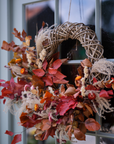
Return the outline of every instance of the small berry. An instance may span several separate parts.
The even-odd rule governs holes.
[[[37,104],[35,104],[34,109],[36,112],[39,108],[39,105]]]
[[[95,93],[90,93],[89,92],[88,97],[90,100],[94,100],[96,97]]]

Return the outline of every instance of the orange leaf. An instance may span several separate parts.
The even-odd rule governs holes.
[[[80,131],[84,133],[85,134],[87,130],[84,123],[81,123],[79,126]]]
[[[22,112],[21,117],[20,115],[20,119],[21,123],[25,123],[30,120],[29,119],[27,116],[27,113]]]
[[[42,126],[40,127],[42,131],[47,130],[51,127],[51,122],[47,119],[43,119],[42,122]]]
[[[80,115],[79,113],[78,118],[80,121],[84,121],[84,117],[81,113]]]
[[[84,103],[86,104],[84,104],[85,106],[92,115],[93,115],[93,112],[91,108],[88,104]]]
[[[90,131],[96,131],[100,129],[100,124],[92,118],[88,118],[85,122],[85,127]]]
[[[34,87],[38,86],[40,90],[41,89],[44,88],[44,83],[40,78],[35,75],[33,75],[32,78],[32,83],[34,86]]]
[[[85,134],[81,132],[79,128],[75,128],[77,129],[74,129],[74,135],[77,140],[85,140]]]
[[[53,95],[49,92],[47,90],[44,96],[44,99],[49,98],[51,98]]]

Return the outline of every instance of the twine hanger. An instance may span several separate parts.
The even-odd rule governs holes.
[[[80,21],[82,21],[84,17],[84,13],[83,4],[83,0],[80,1],[80,0],[79,1],[79,9],[80,17]],[[72,0],[70,0],[69,10],[68,17],[68,21],[69,23],[70,16],[71,6]]]

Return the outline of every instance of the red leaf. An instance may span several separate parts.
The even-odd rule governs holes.
[[[93,84],[97,82],[97,80],[94,76],[93,80]]]
[[[5,80],[0,79],[0,83],[3,82],[5,82]]]
[[[113,90],[108,90],[110,91],[107,91],[109,95],[113,95],[113,93],[114,95]]]
[[[109,96],[108,92],[104,90],[101,90],[100,94],[98,95],[101,97],[105,97],[103,98],[109,99],[113,97]],[[110,91],[109,92],[110,94]]]
[[[46,70],[48,64],[46,59],[43,63],[43,69]]]
[[[96,131],[100,129],[100,124],[92,118],[88,118],[85,122],[85,127],[90,131]]]
[[[61,84],[65,84],[69,82],[65,80],[64,79],[60,80],[58,78],[54,77],[53,78],[53,83]]]
[[[5,95],[9,94],[12,94],[12,91],[7,89],[6,90],[5,89],[3,93],[5,94],[3,95],[7,94]]]
[[[11,136],[13,136],[13,132],[6,130],[5,134],[7,134]]]
[[[11,144],[15,144],[23,140],[20,138],[22,137],[21,134],[16,134],[18,135],[15,135],[11,143]]]
[[[89,85],[84,89],[89,90],[97,90],[97,88],[92,85]]]
[[[33,72],[36,76],[40,77],[44,76],[45,73],[43,69],[36,69],[31,71],[33,71]]]
[[[3,99],[5,97],[1,96],[0,95],[0,99]]]
[[[5,104],[6,100],[5,98],[3,101],[3,104]]]
[[[56,74],[53,75],[58,78],[60,80],[61,80],[66,77],[66,76],[61,73],[62,72],[57,71]]]
[[[53,82],[51,77],[49,76],[45,77],[42,78],[42,79],[46,84],[47,87],[49,84],[49,86],[53,85]]]
[[[81,132],[79,128],[75,128],[77,129],[74,129],[74,135],[77,140],[85,140],[85,134]]]
[[[50,59],[53,59],[54,62],[56,60],[59,59],[59,57],[60,53],[58,51],[57,53],[53,54]]]
[[[57,72],[57,70],[52,68],[49,68],[48,70],[49,74],[56,74]]]
[[[73,95],[75,99],[76,98],[77,98],[81,92],[80,91],[78,92]]]
[[[57,60],[53,62],[52,66],[54,69],[58,69],[62,64],[62,61],[59,59],[57,59]]]

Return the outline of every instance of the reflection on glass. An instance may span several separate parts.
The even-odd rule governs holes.
[[[49,25],[47,26],[50,26],[54,24],[54,8],[55,10],[54,0],[49,0],[51,1],[47,1],[31,4],[29,4],[25,6],[25,10],[26,14],[25,13],[26,19],[26,26],[27,34],[32,36],[31,45],[32,46],[34,46],[35,45],[34,40],[34,38],[37,32],[37,28],[38,30],[42,27],[42,23],[43,21]]]
[[[86,141],[79,141],[75,139],[71,144],[97,144],[95,143],[96,139],[95,141],[95,136],[92,136],[86,135]]]
[[[92,17],[93,19],[90,20],[89,19],[91,15],[92,12],[94,12],[95,6],[95,0],[72,0],[70,13],[70,17],[69,21],[72,22],[78,22],[78,23],[82,22],[86,24],[94,24],[94,20],[93,16],[94,18],[94,14]],[[63,23],[67,21],[68,21],[68,17],[69,11],[70,0],[61,0],[60,3],[60,15],[62,22]]]
[[[100,144],[114,144],[114,139],[102,137],[100,137]]]

